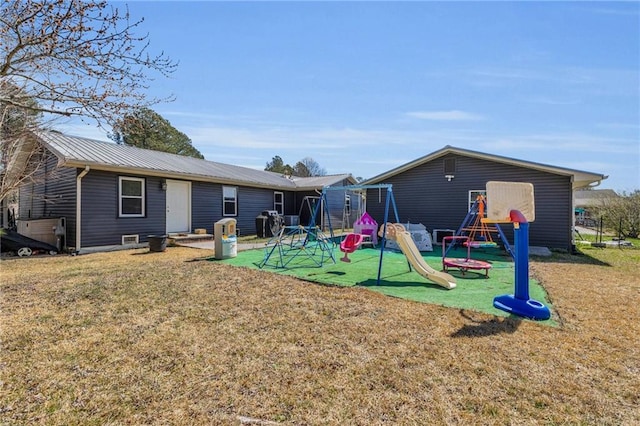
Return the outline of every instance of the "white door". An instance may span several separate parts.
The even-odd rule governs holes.
[[[190,228],[191,208],[190,199],[191,201],[191,186],[190,182],[170,180],[167,180],[166,203],[166,233],[189,232]]]

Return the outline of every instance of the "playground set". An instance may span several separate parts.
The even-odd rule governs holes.
[[[348,258],[348,254],[353,252],[360,247],[362,243],[364,238],[364,234],[354,233],[350,233],[346,235],[346,236],[340,244],[340,250],[345,253],[343,257],[340,260],[344,262],[350,262],[350,259]]]
[[[468,235],[457,235],[443,240],[443,271],[437,271],[426,263],[408,230],[400,223],[391,184],[357,185],[346,187],[324,187],[319,200],[315,204],[308,225],[285,226],[265,244],[264,256],[258,267],[286,268],[298,264],[293,260],[305,261],[309,259],[312,265],[321,267],[327,262],[336,263],[335,248],[339,247],[344,254],[340,261],[350,262],[349,255],[359,248],[365,241],[380,237],[380,250],[376,285],[380,284],[384,254],[387,239],[394,241],[406,258],[409,270],[414,270],[429,281],[449,290],[456,288],[456,279],[448,273],[449,268],[458,268],[463,274],[470,270],[484,270],[487,279],[491,263],[471,259],[470,250],[479,241]],[[543,303],[529,298],[528,260],[528,223],[534,219],[533,185],[525,183],[503,182],[487,182],[487,195],[492,202],[486,218],[483,217],[487,205],[484,197],[476,199],[477,208],[473,227],[463,224],[458,232],[482,225],[495,225],[515,263],[515,290],[513,295],[508,294],[495,297],[493,304],[495,308],[517,315],[536,320],[550,319],[550,311]],[[349,233],[339,242],[332,229],[326,195],[328,191],[366,189],[386,189],[384,220],[376,233],[376,222],[365,212],[353,226],[358,232]],[[450,241],[463,243],[467,248],[467,258],[447,258],[446,253],[454,244],[445,245]],[[514,248],[508,245],[498,223],[509,223],[514,225]],[[327,234],[315,223],[321,209],[325,209],[328,226]],[[388,221],[391,208],[397,221]]]
[[[308,259],[320,268],[327,261],[335,262],[334,249],[336,245],[336,237],[333,231],[327,197],[327,191],[348,190],[352,191],[366,189],[386,189],[386,196],[384,217],[385,229],[391,206],[397,222],[399,220],[391,184],[380,184],[378,185],[361,185],[324,187],[320,196],[308,205],[313,207],[312,212],[307,225],[286,226],[281,229],[279,234],[270,239],[266,244],[264,257],[259,267],[271,266],[277,268],[284,268],[297,258]],[[376,228],[371,226],[376,223],[368,214],[364,214],[353,226],[358,226],[363,235],[368,235],[373,239],[375,235]],[[352,252],[364,242],[364,237],[350,237],[348,234],[340,244],[341,249],[345,252],[344,261],[348,261],[348,253]],[[324,215],[328,225],[328,234],[324,233],[321,226],[317,226],[317,218]],[[380,279],[384,249],[380,253],[380,258],[378,272],[378,284]],[[385,237],[382,242],[384,247]]]
[[[443,238],[442,249],[442,263],[444,272],[448,272],[449,268],[456,268],[461,271],[463,277],[468,270],[485,270],[485,278],[489,278],[489,270],[493,266],[489,263],[484,261],[473,259],[471,257],[471,249],[472,245],[467,243],[471,237],[465,236],[448,236]],[[454,241],[457,240],[463,240],[463,245],[467,247],[467,254],[466,258],[456,258],[446,257],[447,252],[446,247],[448,241]]]
[[[457,246],[457,240],[464,240],[463,245],[472,248],[491,248],[498,247],[497,241],[494,241],[493,234],[497,234],[506,251],[514,258],[515,255],[502,230],[498,223],[490,223],[485,220],[485,214],[487,206],[487,201],[486,197],[482,195],[478,195],[472,206],[454,235],[456,237],[466,236],[468,239],[454,239],[445,252],[444,256],[448,254],[449,250]]]
[[[386,223],[386,230],[381,226],[379,233],[383,237],[386,231],[386,237],[396,242],[401,251],[407,258],[409,265],[409,271],[413,269],[422,276],[436,284],[449,290],[456,288],[456,279],[452,276],[445,272],[437,271],[427,264],[421,254],[412,238],[411,233],[407,231],[403,224],[397,223]]]
[[[486,183],[487,195],[491,199],[490,209],[485,220],[488,223],[512,223],[514,228],[514,242],[515,250],[510,253],[514,256],[515,270],[515,289],[514,294],[507,294],[495,297],[493,303],[494,307],[516,315],[535,320],[546,320],[550,318],[550,309],[539,301],[530,298],[529,293],[529,223],[535,220],[534,190],[532,184],[516,182],[501,182],[491,181]]]

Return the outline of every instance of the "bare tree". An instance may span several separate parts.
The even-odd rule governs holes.
[[[615,230],[626,237],[634,238],[638,238],[640,234],[640,188],[629,193],[623,192],[620,197],[613,198],[606,200],[598,210],[604,222],[604,226],[611,230]]]
[[[0,104],[0,142],[1,146],[0,159],[0,200],[4,199],[9,193],[23,182],[31,180],[42,159],[41,147],[36,141],[30,130],[36,127],[40,114],[34,109],[23,109],[4,102]],[[24,103],[35,106],[35,102],[25,97],[20,88],[4,80],[0,80],[0,97],[19,97],[24,98]]]
[[[149,43],[147,34],[136,34],[143,20],[131,21],[128,10],[122,12],[105,1],[63,0],[0,0],[0,105],[3,111],[34,113],[33,120],[24,121],[22,131],[30,131],[43,126],[43,119],[77,116],[91,120],[101,126],[110,125],[130,111],[172,99],[148,99],[146,92],[154,76],[169,76],[178,65],[162,53],[152,56],[148,51]],[[25,154],[29,151],[29,144],[20,131],[4,132],[4,126],[0,136],[3,163],[0,167],[0,174],[12,173],[9,168],[19,166],[19,162],[34,156],[11,154],[11,150]],[[3,179],[0,200],[13,188],[4,187],[10,181]],[[3,113],[0,119],[7,120]]]
[[[327,174],[325,169],[320,166],[313,158],[309,157],[305,157],[294,165],[294,175],[302,177],[320,176],[324,176]]]

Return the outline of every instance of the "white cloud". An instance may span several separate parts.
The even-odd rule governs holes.
[[[55,129],[65,134],[102,141],[111,141],[108,136],[107,131],[95,125],[85,124],[81,122],[67,122],[54,126]]]
[[[596,14],[611,15],[623,16],[638,17],[638,9],[633,7],[624,9],[611,7],[598,7],[590,8],[591,7],[584,9],[592,12]],[[633,5],[633,1],[628,4]]]
[[[400,131],[372,130],[366,130],[347,128],[336,128],[290,127],[282,126],[270,128],[240,128],[203,126],[197,127],[184,128],[184,132],[190,136],[194,145],[199,149],[228,148],[240,149],[291,150],[300,151],[306,148],[311,152],[315,152],[323,150],[340,152],[349,149],[366,149],[371,146],[392,145],[399,145],[416,142],[417,135]]]
[[[583,153],[632,154],[637,151],[637,142],[630,139],[619,138],[573,133],[551,133],[547,134],[515,135],[507,137],[498,137],[493,139],[488,135],[480,145],[482,150],[498,154],[503,151],[518,152],[544,151],[545,152],[566,152],[578,154]]]
[[[405,114],[410,117],[424,120],[445,121],[473,121],[482,120],[485,118],[480,115],[458,110],[451,110],[447,111],[419,111],[409,112]]]
[[[547,78],[547,74],[543,72],[529,69],[511,67],[511,68],[503,67],[505,68],[496,67],[491,68],[482,68],[468,71],[468,74],[480,78],[484,77],[501,81],[508,80],[542,80]]]
[[[531,96],[533,97],[526,98],[525,101],[536,104],[549,105],[557,106],[572,105],[577,105],[582,102],[577,98],[565,98],[546,96]]]

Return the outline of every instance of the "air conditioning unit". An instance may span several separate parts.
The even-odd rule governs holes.
[[[25,236],[38,241],[44,242],[62,249],[65,245],[66,229],[66,219],[63,217],[59,218],[49,218],[22,220],[17,220],[17,232]]]
[[[139,235],[135,234],[130,234],[132,235],[122,235],[122,245],[126,245],[137,244],[139,243]]]
[[[451,229],[434,229],[433,232],[433,242],[436,244],[442,244],[442,241],[444,237],[450,236],[454,236],[456,231]]]
[[[402,224],[405,228],[405,230],[409,232],[419,252],[429,251],[433,251],[431,236],[428,232],[423,224],[415,224],[408,223]],[[400,248],[396,242],[390,239],[386,239],[386,247],[395,250],[400,250]]]

